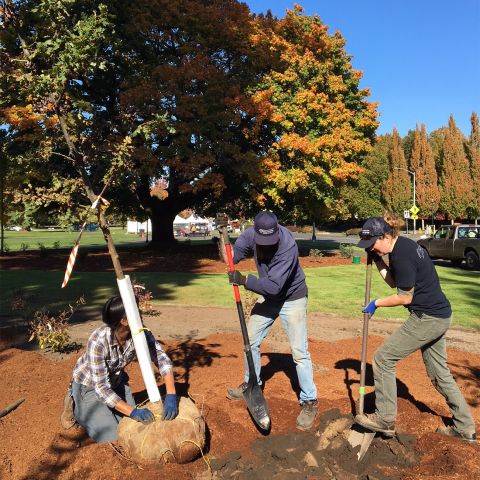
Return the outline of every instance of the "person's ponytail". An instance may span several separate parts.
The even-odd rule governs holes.
[[[386,223],[392,227],[392,231],[388,233],[390,234],[392,238],[396,238],[398,235],[400,230],[404,228],[405,224],[404,220],[401,218],[386,211],[383,216],[384,219]]]

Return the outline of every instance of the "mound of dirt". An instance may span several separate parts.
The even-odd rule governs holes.
[[[225,479],[235,477],[241,480],[262,480],[266,478],[293,478],[298,479],[317,478],[351,480],[399,480],[403,470],[412,467],[420,461],[421,455],[413,447],[416,441],[415,435],[407,435],[399,430],[395,438],[388,439],[380,437],[374,439],[362,462],[357,460],[358,447],[352,448],[348,441],[353,421],[353,415],[341,415],[340,410],[335,408],[324,413],[317,428],[308,432],[297,432],[279,436],[270,436],[256,440],[251,447],[255,460],[242,461],[240,452],[232,453],[223,458],[211,460],[212,478]]]

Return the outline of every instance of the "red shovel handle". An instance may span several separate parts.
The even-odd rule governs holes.
[[[222,233],[224,240],[226,253],[228,261],[230,271],[234,271],[235,269],[231,248],[230,240],[228,234],[227,229],[226,227],[222,227]],[[234,290],[236,302],[240,302],[241,300],[238,286],[234,285]]]

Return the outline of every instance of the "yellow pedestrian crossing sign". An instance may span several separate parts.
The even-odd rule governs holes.
[[[415,204],[410,210],[411,213],[415,215],[419,212],[419,210],[417,206]]]
[[[418,215],[414,214],[409,217],[414,220],[417,220],[418,219]]]

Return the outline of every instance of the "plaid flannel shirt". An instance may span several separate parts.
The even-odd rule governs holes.
[[[88,341],[86,350],[78,360],[73,371],[74,381],[85,386],[92,386],[99,401],[112,408],[122,399],[112,390],[121,383],[124,373],[124,368],[132,361],[136,354],[132,338],[127,339],[123,352],[110,326],[104,325],[93,332]],[[146,338],[151,358],[159,370],[162,377],[173,373],[172,363],[159,344],[155,340],[151,332],[145,331]]]

